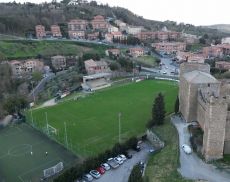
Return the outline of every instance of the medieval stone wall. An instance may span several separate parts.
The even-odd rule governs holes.
[[[224,152],[226,154],[230,154],[230,111],[228,111],[227,119],[226,124],[225,133],[225,137]]]
[[[208,161],[222,158],[223,157],[224,145],[225,135],[225,131],[227,115],[227,103],[225,102],[221,99],[212,97],[211,95],[210,99],[207,104],[207,109],[205,113],[204,135],[203,140],[203,153],[206,160]]]

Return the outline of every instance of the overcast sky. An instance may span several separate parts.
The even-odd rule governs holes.
[[[230,24],[230,0],[98,0],[98,2],[107,3],[111,6],[119,6],[127,8],[136,14],[137,14],[146,18],[154,20],[159,20],[161,21],[170,20],[178,22],[190,23],[196,25],[200,25],[223,24]],[[49,2],[52,0],[15,0],[17,2],[35,2],[33,3],[45,2],[45,1]],[[0,2],[8,2],[13,0],[0,0]]]

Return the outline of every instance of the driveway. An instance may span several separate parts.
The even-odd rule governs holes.
[[[141,151],[137,152],[133,151],[130,151],[130,155],[131,154],[134,156],[130,159],[127,159],[123,164],[116,169],[112,169],[108,171],[98,179],[93,181],[102,182],[128,182],[128,179],[134,165],[142,161],[145,163],[147,162],[149,154],[149,149],[151,148],[148,144],[144,143],[142,143],[141,146]]]
[[[179,136],[180,150],[180,167],[178,170],[181,174],[183,177],[195,180],[201,179],[203,180],[207,180],[211,182],[230,182],[230,173],[218,170],[214,165],[208,164],[203,161],[194,153],[190,155],[185,154],[181,147],[183,145],[181,144],[186,144],[190,145],[189,138],[189,133],[187,129],[188,123],[184,123],[186,122],[178,116],[173,116],[171,119],[172,123],[176,126]]]

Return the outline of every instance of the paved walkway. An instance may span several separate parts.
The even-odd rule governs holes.
[[[181,147],[183,145],[181,144],[186,144],[190,145],[189,138],[189,133],[187,128],[188,124],[183,121],[180,117],[176,116],[175,116],[171,118],[172,123],[176,126],[177,129],[179,134],[180,148],[180,167],[178,170],[181,174],[183,177],[195,180],[201,179],[203,180],[207,180],[210,182],[230,182],[230,173],[218,170],[214,165],[208,164],[203,161],[194,153],[190,155],[185,154]]]

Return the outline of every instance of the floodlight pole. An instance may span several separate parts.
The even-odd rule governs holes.
[[[120,121],[121,117],[121,113],[119,111],[118,116],[118,120],[119,124],[118,122],[119,126],[119,143],[121,143],[121,137],[120,139],[121,130],[121,126]]]
[[[34,122],[33,118],[32,109],[30,108],[31,114],[31,118],[32,124],[34,127]]]
[[[66,145],[68,149],[68,144],[67,133],[66,126],[66,122],[64,122],[65,131],[65,135]]]
[[[45,112],[46,118],[46,122],[47,132],[49,136],[49,132],[48,123],[47,112]]]

